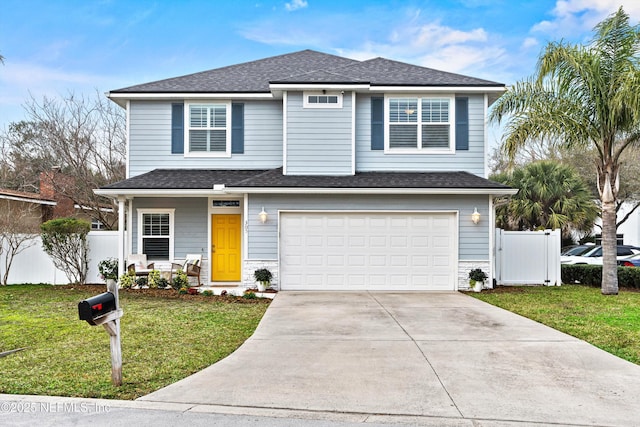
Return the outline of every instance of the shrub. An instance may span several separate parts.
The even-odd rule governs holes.
[[[202,295],[209,297],[210,297],[214,295],[212,291],[210,290],[206,290],[202,292]]]
[[[601,287],[602,277],[602,265],[588,265],[582,264],[580,265],[561,265],[561,275],[563,283],[578,283],[589,286],[597,287]],[[632,267],[618,267],[618,283],[619,287],[640,289],[640,268]]]
[[[122,275],[121,275],[119,279],[120,286],[123,288],[131,288],[136,282],[135,276],[126,273]]]
[[[255,293],[253,292],[245,292],[242,297],[245,299],[257,299],[257,297]]]
[[[147,281],[148,286],[150,289],[154,289],[159,287],[160,277],[160,272],[157,270],[153,270],[149,273]]]
[[[169,281],[164,277],[160,277],[157,281],[157,287],[159,288],[166,289],[169,285]]]
[[[86,283],[86,279],[88,268],[88,254],[87,235],[90,231],[91,225],[88,221],[81,220],[74,218],[57,218],[41,224],[41,236],[44,251],[51,257],[55,266],[64,271],[71,283],[77,283],[82,284]]]
[[[173,276],[172,287],[175,289],[187,288],[188,286],[188,278],[185,272],[181,269],[179,269],[176,273],[174,277]]]

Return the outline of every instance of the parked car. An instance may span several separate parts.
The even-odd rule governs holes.
[[[594,248],[595,244],[586,244],[582,245],[574,245],[563,247],[561,250],[561,256],[579,256]]]
[[[561,264],[585,264],[602,265],[602,246],[596,245],[579,255],[565,256],[561,256]],[[636,254],[640,254],[640,248],[634,246],[624,245],[617,245],[617,259],[622,260]]]
[[[640,254],[636,254],[625,258],[623,259],[619,259],[618,262],[618,266],[629,267],[640,267]]]

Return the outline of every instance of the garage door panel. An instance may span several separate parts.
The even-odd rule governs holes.
[[[348,261],[347,265],[351,267],[365,266],[366,264],[366,257],[363,255],[350,255],[347,257]]]
[[[456,223],[454,214],[412,213],[291,213],[281,214],[280,272],[282,290],[300,289],[317,290],[329,289],[350,290],[454,290],[457,260],[453,249]]]

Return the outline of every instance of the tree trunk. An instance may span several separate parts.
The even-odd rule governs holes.
[[[618,295],[617,260],[616,218],[615,201],[602,201],[602,249],[603,257],[602,278],[601,291],[603,295]]]

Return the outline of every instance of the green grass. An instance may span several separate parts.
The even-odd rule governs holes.
[[[0,353],[25,346],[26,350],[0,358],[0,393],[133,399],[163,387],[202,369],[230,354],[252,334],[268,306],[268,301],[194,296],[177,297],[174,291],[167,291],[167,298],[120,291],[120,299],[124,314],[121,320],[121,339],[123,359],[123,386],[115,387],[111,383],[110,340],[104,328],[78,320],[77,302],[100,292],[82,286],[72,289],[43,285],[0,286]]]
[[[534,320],[588,342],[606,351],[636,364],[640,364],[640,292],[622,289],[618,296],[603,296],[598,288],[576,285],[564,285],[560,287],[508,287],[480,293],[469,293],[471,296]]]

